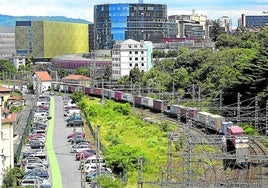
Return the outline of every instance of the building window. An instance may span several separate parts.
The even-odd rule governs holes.
[[[138,54],[138,51],[135,51],[135,54]]]
[[[141,51],[141,54],[144,54],[144,51]]]
[[[129,51],[129,54],[132,54],[132,51]]]
[[[130,57],[129,60],[132,61],[132,57]]]
[[[141,57],[141,60],[144,60],[144,57]]]
[[[135,61],[138,61],[138,57],[135,57]]]
[[[144,66],[144,63],[141,63],[141,66]]]
[[[132,67],[132,63],[128,64],[131,66],[129,67]]]
[[[138,67],[138,63],[135,63],[135,66]]]

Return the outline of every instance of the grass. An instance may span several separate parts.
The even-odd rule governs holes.
[[[96,128],[100,124],[100,139],[103,145],[107,148],[112,147],[114,142],[118,142],[129,146],[138,148],[144,155],[143,157],[145,160],[143,171],[143,177],[149,181],[158,181],[161,177],[161,167],[166,163],[167,159],[167,147],[168,143],[167,136],[167,132],[161,131],[160,126],[156,124],[150,124],[143,121],[136,115],[131,115],[131,113],[128,115],[122,115],[124,114],[115,110],[116,109],[122,109],[117,107],[117,105],[123,105],[121,104],[117,104],[111,101],[107,101],[104,105],[100,104],[98,99],[96,100],[90,100],[87,98],[83,98],[81,103],[83,103],[85,113],[87,117],[90,121],[92,126]],[[137,187],[137,170],[128,173],[128,182],[127,187]],[[122,106],[123,112],[125,108],[131,110],[130,106],[128,107]]]

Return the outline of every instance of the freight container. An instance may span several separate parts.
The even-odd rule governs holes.
[[[123,93],[122,98],[122,100],[128,102],[133,103],[133,95],[128,93]]]
[[[181,105],[179,106],[180,110],[180,115],[182,119],[186,120],[186,115],[188,110],[188,118],[192,119],[193,120],[197,120],[197,115],[200,110],[197,108],[182,106]]]
[[[231,126],[233,126],[233,122],[231,121],[227,121],[229,122],[222,122],[221,131],[220,129],[219,133],[225,135],[227,134],[227,128]]]
[[[141,100],[141,105],[146,108],[153,108],[153,98],[147,97],[142,97]]]
[[[111,97],[111,90],[109,89],[104,89],[103,93],[104,91],[104,97],[108,98],[109,100]]]
[[[170,115],[174,117],[180,118],[180,110],[179,105],[171,105],[170,108]]]
[[[102,88],[94,88],[93,93],[94,91],[94,95],[98,96],[102,96]]]
[[[120,91],[115,91],[115,100],[118,101],[122,101],[122,97],[124,92]]]
[[[138,95],[136,95],[135,98],[135,105],[137,106],[141,106],[141,102],[142,96]]]
[[[203,126],[207,128],[208,124],[208,116],[211,115],[210,113],[206,112],[198,112],[197,115],[197,121],[201,123],[202,125]]]
[[[92,88],[88,87],[85,87],[85,94],[90,95],[91,94],[90,89]]]
[[[209,128],[216,131],[220,131],[221,127],[222,127],[222,123],[225,122],[225,118],[219,115],[211,114],[208,117],[208,128]]]
[[[153,109],[152,110],[157,112],[161,112],[167,109],[167,105],[166,101],[162,100],[153,100]]]

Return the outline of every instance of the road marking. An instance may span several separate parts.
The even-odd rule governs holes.
[[[47,132],[47,136],[46,143],[47,153],[51,170],[52,178],[52,183],[54,188],[62,188],[62,182],[61,175],[58,163],[53,146],[53,141],[52,143],[54,124],[54,109],[55,111],[54,104],[54,97],[51,97],[50,106],[50,113],[51,119],[49,120],[49,124]]]

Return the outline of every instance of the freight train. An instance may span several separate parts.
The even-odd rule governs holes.
[[[174,104],[168,107],[167,105],[167,101],[164,100],[154,99],[150,97],[138,95],[134,95],[130,93],[122,91],[116,91],[111,89],[99,88],[93,88],[77,84],[57,83],[52,84],[53,89],[61,92],[68,93],[72,93],[75,91],[80,91],[87,95],[91,96],[102,97],[120,102],[127,102],[135,106],[144,108],[149,109],[154,112],[159,112],[164,113],[169,116],[177,119],[183,122],[190,120],[195,124],[204,128],[215,131],[217,134],[226,135],[227,148],[228,152],[233,151],[240,150],[239,155],[243,156],[248,155],[248,150],[249,146],[248,139],[241,127],[233,125],[233,122],[227,121],[225,117],[207,112],[202,111],[197,108]],[[246,162],[242,160],[242,164]],[[241,155],[242,149],[243,151]]]

